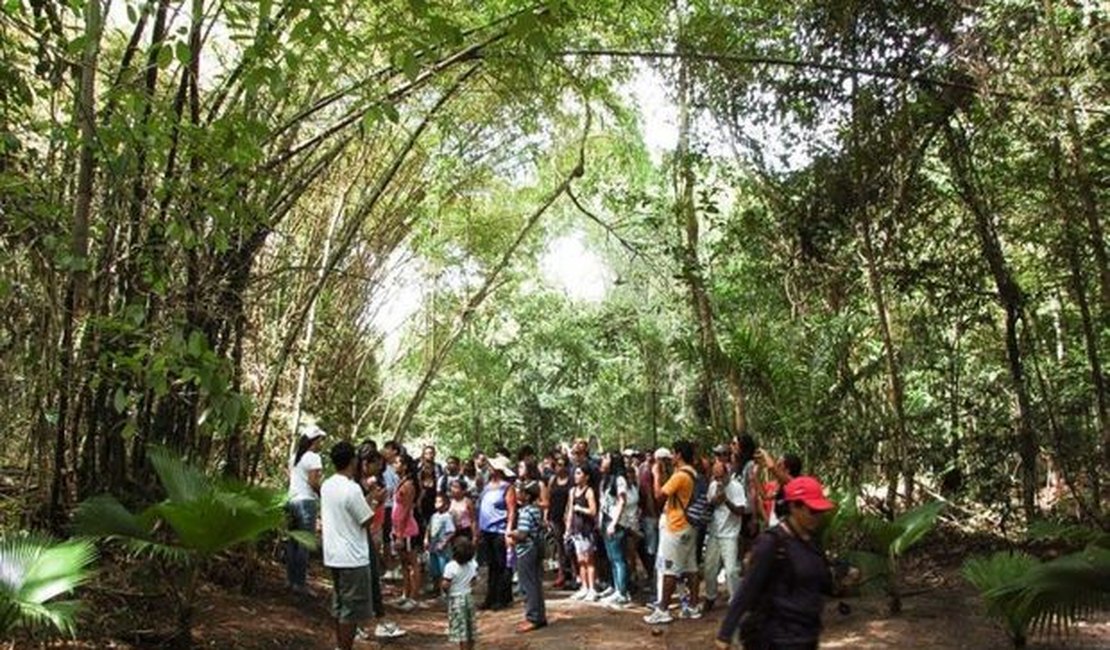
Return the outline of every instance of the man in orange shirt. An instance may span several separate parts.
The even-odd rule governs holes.
[[[663,589],[658,606],[643,619],[650,624],[663,624],[672,622],[673,618],[668,611],[679,578],[685,578],[690,590],[690,602],[698,603],[698,568],[696,556],[697,533],[686,518],[686,509],[693,498],[695,487],[695,471],[691,465],[695,456],[695,449],[692,441],[680,440],[673,445],[675,469],[670,478],[664,483],[661,468],[658,463],[653,467],[653,489],[656,500],[665,500],[660,535],[658,552],[659,558],[658,565],[663,575]],[[683,610],[683,618],[701,618],[700,610],[695,607]]]

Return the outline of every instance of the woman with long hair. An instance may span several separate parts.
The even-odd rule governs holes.
[[[567,534],[574,547],[578,565],[580,588],[569,598],[576,600],[596,601],[598,597],[595,587],[596,576],[594,540],[596,535],[598,510],[596,495],[592,487],[588,468],[583,465],[574,468],[574,486],[571,491],[566,514]]]
[[[625,465],[622,455],[616,452],[609,452],[602,456],[600,469],[603,477],[600,487],[601,497],[601,531],[612,574],[612,591],[602,595],[602,602],[611,605],[627,605],[631,600],[628,590],[628,572],[624,545],[626,532],[624,512],[628,506],[628,484]]]
[[[625,477],[628,485],[626,502],[621,514],[621,523],[625,530],[624,555],[628,570],[628,586],[631,593],[636,574],[636,562],[640,561],[643,567],[645,580],[650,578],[650,567],[644,563],[638,552],[643,537],[641,532],[640,503],[641,496],[638,484],[638,478],[635,459],[630,456],[625,459],[626,471]]]
[[[507,457],[497,456],[489,460],[489,477],[482,489],[478,506],[480,541],[479,552],[488,568],[488,584],[485,600],[479,609],[499,610],[512,605],[512,574],[508,566],[508,555],[509,537],[515,517],[516,501],[511,479],[515,477]]]
[[[573,567],[571,565],[571,554],[567,552],[567,546],[563,541],[566,536],[566,515],[568,508],[570,492],[573,486],[572,479],[568,469],[569,464],[565,456],[559,454],[554,461],[554,473],[548,485],[549,501],[549,508],[547,514],[548,525],[556,541],[555,548],[555,553],[557,564],[557,576],[553,587],[559,590],[575,583]]]
[[[294,453],[289,462],[289,485],[287,511],[290,518],[290,529],[314,535],[316,530],[316,521],[319,509],[319,492],[322,480],[322,461],[319,452],[325,432],[317,426],[310,426],[300,436]],[[298,596],[313,596],[307,585],[309,550],[290,537],[287,542],[286,551],[287,578],[290,589]]]
[[[422,460],[419,464],[418,475],[419,495],[416,516],[420,532],[420,539],[425,539],[428,526],[432,516],[436,513],[435,499],[438,492],[438,476],[436,466],[433,462]]]
[[[419,535],[420,530],[415,516],[415,512],[419,495],[419,486],[417,482],[417,462],[406,453],[400,453],[394,460],[394,468],[400,481],[394,493],[394,501],[391,515],[393,548],[401,562],[402,586],[402,595],[395,605],[403,611],[410,611],[417,606],[416,602],[422,582],[421,568],[418,555],[422,545],[422,539]]]

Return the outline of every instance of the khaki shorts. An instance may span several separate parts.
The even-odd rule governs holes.
[[[334,587],[332,602],[332,615],[341,623],[359,622],[369,619],[372,611],[371,607],[370,570],[369,565],[364,567],[346,568],[331,568]]]
[[[680,532],[671,532],[664,524],[660,529],[658,552],[659,563],[664,575],[679,576],[698,572],[698,567],[696,553],[697,533],[693,526],[688,526]]]

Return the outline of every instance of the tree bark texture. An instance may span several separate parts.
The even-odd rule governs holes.
[[[103,17],[99,0],[94,0],[85,4],[85,42],[80,66],[78,90],[75,100],[75,114],[80,137],[77,180],[72,221],[70,278],[66,290],[58,399],[58,417],[54,453],[54,473],[51,490],[50,505],[51,519],[56,522],[62,513],[63,495],[67,483],[66,452],[67,428],[76,352],[74,348],[76,323],[83,308],[87,279],[90,221],[96,160],[96,74]]]
[[[675,223],[679,238],[679,244],[676,250],[681,276],[686,285],[698,335],[698,347],[702,369],[702,389],[708,410],[708,422],[703,423],[715,430],[728,429],[733,436],[744,434],[747,428],[746,395],[737,369],[721,348],[716,334],[713,308],[702,271],[698,248],[700,236],[700,230],[694,198],[695,178],[691,148],[690,83],[686,60],[680,60],[678,65],[679,127],[674,176],[675,206]],[[718,392],[718,384],[723,379],[731,398],[731,408],[724,404]]]

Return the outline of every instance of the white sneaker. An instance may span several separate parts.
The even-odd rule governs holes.
[[[594,602],[598,601],[599,597],[598,593],[592,589],[587,591],[586,595],[584,596],[583,600],[587,602]]]
[[[579,601],[583,600],[589,592],[588,588],[582,587],[577,591],[572,594],[568,599]]]
[[[599,593],[599,598],[604,599],[608,598],[615,593],[615,589],[611,586]]]
[[[654,609],[652,613],[643,617],[644,622],[651,625],[669,624],[675,619],[666,611],[658,609]]]
[[[617,601],[621,596],[620,592],[613,591],[609,593],[602,592],[599,596],[599,601],[603,604],[611,604]]]
[[[680,614],[680,618],[693,620],[700,619],[703,614],[699,605],[694,607],[682,607]]]
[[[369,632],[365,629],[361,627],[356,627],[356,639],[360,641],[368,641],[372,638]]]
[[[398,609],[404,612],[410,612],[417,607],[417,603],[409,598],[404,598],[395,605]]]
[[[384,622],[377,625],[375,631],[375,637],[380,638],[397,638],[405,635],[407,633],[392,622]]]
[[[613,607],[622,608],[630,604],[631,600],[629,597],[619,593],[607,600],[607,604]]]

